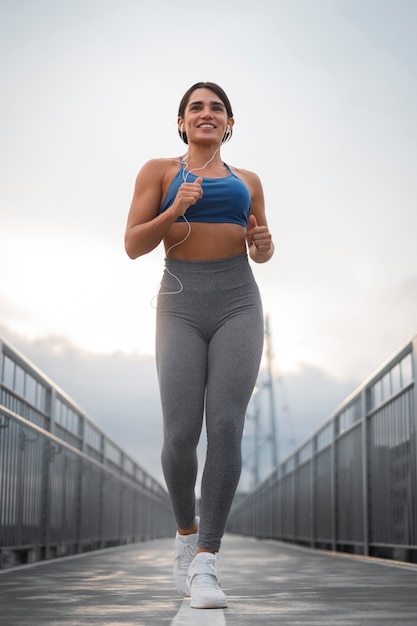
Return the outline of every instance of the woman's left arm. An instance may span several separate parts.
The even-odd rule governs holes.
[[[274,252],[274,245],[272,240],[272,236],[269,230],[265,212],[265,204],[263,191],[261,182],[258,176],[251,172],[245,172],[245,178],[251,193],[251,209],[246,236],[248,245],[250,258],[257,263],[263,263],[270,260]]]

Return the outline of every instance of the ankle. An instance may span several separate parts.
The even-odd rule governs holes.
[[[178,528],[177,529],[178,534],[185,536],[193,534],[196,534],[198,530],[198,527],[196,523],[195,523],[191,529],[186,529],[186,530]]]
[[[215,552],[212,551],[204,548],[198,548],[195,554],[203,553],[207,553],[215,555]]]

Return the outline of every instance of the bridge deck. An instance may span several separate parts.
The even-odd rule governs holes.
[[[188,600],[179,597],[172,585],[171,570],[173,540],[167,539],[138,544],[2,571],[0,575],[0,625],[31,626],[36,623],[45,626],[125,625],[146,626],[197,626],[311,625],[324,626],[415,625],[417,621],[417,566],[386,562],[314,551],[271,541],[260,541],[227,535],[224,540],[219,562],[224,588],[229,600],[229,607],[224,610],[200,610],[190,609]]]

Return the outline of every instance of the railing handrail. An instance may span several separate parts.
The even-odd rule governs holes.
[[[310,546],[342,551],[350,551],[417,563],[417,334],[349,395],[311,435],[279,464],[252,490],[236,499],[230,514],[227,527],[229,531],[260,537],[274,538]]]
[[[324,428],[332,423],[335,418],[339,416],[342,411],[350,406],[352,402],[360,396],[360,394],[380,379],[405,357],[413,352],[413,345],[417,344],[417,334],[407,341],[403,346],[381,365],[361,383],[342,401],[337,406],[319,425],[319,426],[298,445],[296,449],[291,452],[259,483],[247,494],[243,496],[241,500],[251,493],[256,491],[263,483],[267,483],[276,472],[290,460],[295,457],[304,447],[314,440],[317,436]],[[417,372],[414,372],[414,379],[408,384],[412,385],[415,384],[415,376]],[[408,385],[397,392],[402,393]],[[392,393],[392,398],[396,395]]]
[[[104,432],[86,410],[82,407],[46,374],[18,350],[0,336],[0,356],[4,355],[9,358],[40,384],[47,388],[52,392],[77,414],[84,423],[89,425],[101,439],[101,450],[95,450],[104,458],[103,451],[105,444],[109,444],[120,453],[122,460],[125,459],[133,465],[135,474],[140,474],[152,484],[156,491],[167,493],[163,485],[143,468],[139,464],[135,459],[125,452],[119,444]],[[0,391],[4,389],[33,410],[35,410],[46,418],[54,420],[54,416],[34,405],[3,381],[1,368],[2,363],[0,358]],[[81,448],[88,454],[89,443],[84,438],[86,429],[82,428],[81,435],[68,431],[71,436],[80,440]],[[45,430],[61,442],[69,443],[53,433],[50,426]],[[88,459],[95,459],[94,455],[88,455]],[[119,472],[124,473],[122,464]],[[2,405],[0,400],[0,405],[9,410],[6,406]],[[66,428],[58,423],[62,429]],[[30,424],[35,425],[29,420]]]

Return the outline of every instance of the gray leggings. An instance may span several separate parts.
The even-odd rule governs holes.
[[[164,442],[162,452],[162,466],[178,528],[188,529],[193,526],[195,518],[195,486],[197,475],[197,449],[205,411],[207,438],[207,451],[201,486],[200,527],[199,547],[215,552],[219,550],[228,516],[241,473],[241,441],[246,410],[257,378],[263,346],[263,315],[259,292],[246,254],[213,261],[192,261],[167,258],[158,298],[156,337],[156,360],[164,423]]]

